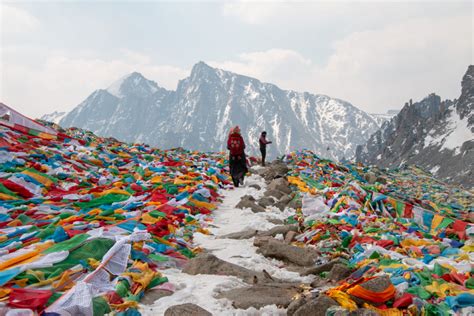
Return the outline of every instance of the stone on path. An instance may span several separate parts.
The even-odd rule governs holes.
[[[257,202],[258,204],[259,205],[265,208],[269,206],[271,206],[275,204],[275,199],[273,197],[265,196],[264,196]]]
[[[301,292],[301,290],[296,284],[288,283],[269,283],[265,284],[259,284],[248,287],[229,290],[221,294],[221,297],[231,300],[235,308],[243,309],[247,309],[251,307],[258,309],[268,305],[275,305],[286,308],[291,302],[293,297],[297,294]]]
[[[287,232],[292,231],[297,232],[298,230],[298,225],[279,225],[277,226],[276,226],[267,231],[262,231],[257,234],[260,236],[270,236],[274,237],[279,234],[285,235]]]
[[[284,178],[278,178],[273,180],[272,180],[268,186],[267,185],[267,190],[274,190],[282,192],[286,194],[290,194],[292,191],[290,187],[290,183]]]
[[[183,268],[183,272],[191,275],[204,274],[218,275],[233,276],[237,277],[248,283],[253,283],[255,276],[260,284],[269,281],[270,281],[265,275],[264,273],[251,270],[229,262],[224,261],[209,253],[202,253],[187,262]]]
[[[159,299],[163,297],[170,296],[174,293],[173,292],[168,290],[160,289],[152,289],[147,291],[146,291],[143,297],[140,302],[142,304],[146,305],[150,305],[152,304]]]
[[[284,195],[275,205],[280,211],[284,211],[284,210],[292,200],[292,197],[289,195]]]
[[[243,231],[231,233],[222,236],[216,237],[219,239],[239,239],[237,240],[245,239],[249,239],[257,235],[258,233],[258,231],[254,229],[249,229]]]
[[[264,196],[274,197],[279,200],[284,196],[284,193],[280,191],[276,190],[267,190],[264,194]]]
[[[334,264],[329,273],[327,277],[329,280],[334,281],[340,281],[346,278],[351,274],[351,271],[345,264],[337,263],[335,264]]]
[[[282,241],[267,237],[262,237],[254,239],[254,245],[259,247],[258,252],[265,256],[289,262],[301,266],[309,266],[313,265],[317,257],[317,253],[314,249],[307,247],[303,247],[305,248],[290,245]]]
[[[323,294],[316,298],[308,301],[300,307],[294,312],[293,316],[306,316],[310,315],[315,316],[325,316],[327,310],[332,306],[339,306],[337,302],[331,298]]]
[[[287,165],[284,163],[280,161],[275,161],[270,164],[269,164],[264,173],[263,176],[266,181],[270,181],[277,178],[281,178],[286,176],[289,170]]]
[[[297,232],[295,231],[288,231],[285,235],[285,239],[284,239],[286,243],[290,244],[294,239],[297,234]]]
[[[295,312],[302,306],[307,303],[307,299],[303,296],[304,297],[300,297],[292,301],[289,305],[287,309],[287,315],[290,316],[294,315]]]
[[[191,303],[187,303],[185,304],[175,305],[170,307],[165,311],[164,315],[167,316],[212,316],[212,314],[206,310],[197,305]]]
[[[335,259],[331,261],[317,266],[315,267],[308,268],[303,274],[304,276],[312,274],[317,275],[318,275],[322,272],[330,271],[333,267],[336,264],[341,263],[343,262],[339,259]]]
[[[265,208],[257,204],[256,203],[255,198],[251,197],[253,196],[246,195],[242,197],[240,201],[235,207],[241,209],[247,208],[251,209],[251,211],[255,213],[260,212],[265,212]]]
[[[280,225],[284,224],[284,221],[280,219],[276,218],[269,218],[268,221],[269,222],[276,225]]]
[[[260,185],[256,184],[250,184],[249,187],[255,188],[257,190],[261,190],[261,189]]]

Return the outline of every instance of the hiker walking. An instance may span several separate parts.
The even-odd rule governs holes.
[[[262,166],[265,166],[266,148],[266,146],[272,142],[267,140],[266,137],[267,133],[264,130],[261,134],[260,139],[259,137],[260,150],[262,157]]]
[[[235,127],[231,129],[227,143],[227,149],[230,151],[229,156],[229,163],[230,173],[235,187],[239,187],[239,185],[243,185],[244,177],[247,171],[247,166],[245,154],[245,143],[241,135],[239,126],[235,126]]]

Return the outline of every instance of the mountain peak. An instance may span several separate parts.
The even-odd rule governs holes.
[[[196,78],[205,77],[211,74],[215,74],[217,70],[209,65],[202,61],[200,61],[194,65],[191,71],[191,73],[190,77],[192,78]]]
[[[133,72],[129,74],[116,81],[106,89],[109,93],[119,98],[122,98],[128,95],[148,96],[156,92],[159,88],[157,84],[153,81],[146,79],[141,73],[137,72]]]
[[[203,61],[199,61],[193,66],[192,71],[209,70],[214,70],[214,68],[213,68],[207,64]]]
[[[461,83],[462,89],[462,93],[465,94],[474,89],[474,65],[469,65],[467,70],[465,74],[462,79],[462,85]]]

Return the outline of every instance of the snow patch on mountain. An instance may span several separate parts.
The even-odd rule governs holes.
[[[462,120],[457,113],[453,111],[447,120],[446,125],[449,130],[446,134],[446,137],[442,146],[440,150],[447,149],[451,150],[455,150],[458,155],[460,152],[460,148],[466,141],[474,139],[474,134],[469,126],[468,118],[464,117]]]

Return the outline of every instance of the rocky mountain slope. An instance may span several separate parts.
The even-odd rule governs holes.
[[[474,66],[470,65],[462,80],[462,90],[459,99],[453,101],[449,100],[442,101],[439,96],[432,94],[419,102],[406,104],[399,114],[370,137],[366,144],[357,148],[356,158],[358,162],[378,165],[382,167],[396,167],[402,164],[415,164],[431,172],[438,177],[449,182],[456,182],[470,187],[474,186]]]
[[[239,125],[247,142],[249,151],[254,154],[258,152],[258,137],[261,131],[266,130],[273,143],[269,149],[269,155],[273,157],[295,149],[308,148],[324,156],[335,158],[352,157],[355,153],[356,146],[365,143],[370,135],[378,129],[377,121],[370,115],[347,102],[322,95],[283,90],[273,84],[263,83],[256,79],[213,68],[200,61],[193,68],[189,77],[179,82],[176,91],[170,91],[159,87],[156,83],[145,78],[140,73],[134,73],[121,79],[105,90],[97,90],[62,119],[59,124],[65,127],[75,126],[88,129],[102,136],[112,136],[128,142],[143,142],[163,148],[182,147],[204,151],[220,151],[225,149],[225,140],[231,126]]]

